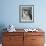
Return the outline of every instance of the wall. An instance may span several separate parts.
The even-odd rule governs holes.
[[[24,28],[35,27],[39,27],[39,25],[42,27],[46,28],[46,21],[45,23],[46,17],[46,12],[45,14],[46,10],[46,5],[45,7],[46,1],[42,0],[43,1],[39,0],[1,0],[1,9],[0,22],[0,26],[2,24],[6,26],[10,24],[12,24],[17,28]],[[34,5],[34,23],[20,23],[19,20],[19,5]]]

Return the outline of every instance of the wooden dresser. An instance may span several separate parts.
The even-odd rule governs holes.
[[[5,46],[44,46],[44,40],[45,42],[44,38],[45,39],[44,35],[45,37],[44,33],[45,34],[44,32],[25,32],[21,31],[23,32],[17,31],[19,32],[3,32],[3,40],[2,45]]]

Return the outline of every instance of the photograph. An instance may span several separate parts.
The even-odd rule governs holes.
[[[19,9],[19,13],[20,17],[19,15],[19,21],[22,22],[34,22],[34,5],[20,5]]]

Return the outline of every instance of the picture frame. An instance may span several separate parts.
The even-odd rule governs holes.
[[[34,5],[19,5],[19,22],[26,23],[30,23],[34,22]]]

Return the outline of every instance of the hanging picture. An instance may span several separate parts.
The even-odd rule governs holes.
[[[19,8],[19,21],[22,22],[26,22],[24,23],[30,22],[34,22],[34,5],[20,5]]]

